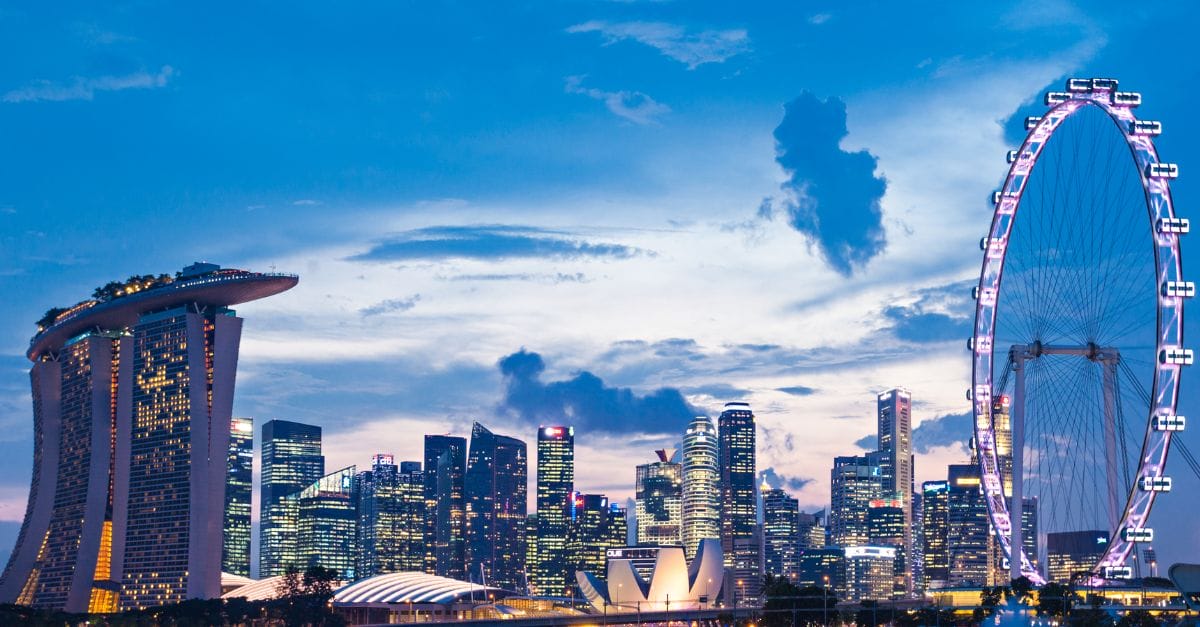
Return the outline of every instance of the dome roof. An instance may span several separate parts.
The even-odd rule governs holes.
[[[350,584],[335,591],[333,601],[336,605],[425,603],[446,604],[469,598],[474,593],[485,599],[487,595],[500,595],[509,596],[511,592],[501,589],[418,572],[398,572],[379,575]]]

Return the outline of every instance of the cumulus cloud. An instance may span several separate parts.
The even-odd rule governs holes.
[[[568,76],[566,80],[565,90],[567,93],[584,95],[604,103],[607,109],[612,113],[620,117],[640,125],[652,124],[660,116],[670,112],[670,108],[641,92],[635,91],[608,91],[582,86],[583,76]]]
[[[698,412],[685,401],[678,389],[661,388],[642,395],[628,388],[611,387],[593,373],[582,371],[565,380],[547,382],[542,379],[546,364],[539,354],[522,349],[501,359],[498,363],[504,382],[504,394],[497,413],[523,420],[531,424],[566,423],[585,431],[625,435],[642,434],[663,434],[680,438],[689,420]]]
[[[46,101],[93,100],[96,92],[107,91],[119,91],[129,89],[151,89],[164,87],[175,72],[171,66],[165,65],[156,73],[142,71],[116,76],[110,75],[95,77],[76,76],[65,82],[57,82],[46,80],[39,80],[20,88],[5,93],[2,100],[11,103]]]
[[[776,201],[786,213],[790,224],[815,244],[828,264],[840,274],[848,276],[884,250],[887,242],[882,222],[881,200],[887,188],[887,180],[874,174],[877,158],[866,151],[846,152],[839,145],[847,133],[845,104],[837,98],[822,100],[811,94],[805,93],[785,105],[785,116],[775,131],[777,161],[787,175],[787,180],[782,186],[786,198]],[[759,208],[760,214],[770,215],[770,201]]]
[[[375,244],[370,250],[350,257],[352,261],[382,262],[395,261],[460,259],[497,260],[516,258],[542,258],[571,259],[587,257],[628,258],[644,252],[636,248],[617,244],[595,243],[578,239],[567,233],[534,227],[499,225],[470,225],[466,226],[436,226],[404,231]]]
[[[360,309],[360,315],[367,317],[389,313],[394,313],[407,311],[412,309],[420,299],[420,294],[415,294],[406,298],[396,299],[388,299],[367,307]]]
[[[855,446],[868,451],[872,451],[877,450],[878,440],[878,435],[870,434],[859,439],[854,442]]]
[[[707,63],[721,63],[733,56],[746,52],[749,48],[749,39],[745,29],[707,30],[691,32],[683,26],[660,22],[633,21],[629,22],[610,22],[594,20],[568,27],[568,33],[599,33],[607,45],[630,40],[655,48],[664,55],[686,65],[690,70]]]
[[[956,444],[965,447],[973,432],[973,417],[970,411],[962,413],[948,414],[923,421],[913,430],[913,448],[916,453],[927,454],[934,448]]]
[[[784,475],[780,473],[772,466],[760,471],[760,481],[765,481],[770,488],[777,489],[782,489],[794,492],[798,492],[815,480],[811,478],[796,477]]]
[[[917,291],[917,300],[909,304],[898,304],[885,307],[882,312],[883,318],[890,322],[890,331],[897,339],[915,343],[927,343],[962,340],[971,333],[973,308],[969,299],[969,290],[974,281],[966,281]]]

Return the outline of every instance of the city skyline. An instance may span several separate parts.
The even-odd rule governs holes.
[[[323,425],[327,469],[362,466],[380,449],[405,460],[424,459],[419,435],[469,432],[474,419],[529,442],[537,424],[571,424],[578,429],[576,488],[624,505],[633,494],[631,459],[678,445],[688,421],[734,400],[752,403],[759,424],[758,469],[810,511],[829,507],[829,460],[875,450],[876,394],[899,384],[911,388],[915,484],[944,479],[947,464],[967,461],[969,364],[963,350],[987,202],[1025,115],[1067,75],[1114,76],[1148,95],[1143,111],[1168,125],[1159,147],[1186,171],[1175,193],[1182,213],[1196,204],[1187,175],[1197,129],[1181,86],[1193,65],[1182,43],[1196,9],[1177,5],[1136,16],[1113,4],[1084,12],[1069,3],[946,8],[935,21],[892,7],[785,7],[739,12],[718,5],[616,4],[542,8],[512,16],[435,11],[415,17],[373,6],[353,17],[306,4],[280,20],[297,39],[269,34],[271,53],[249,45],[268,16],[249,9],[232,24],[182,8],[128,14],[96,8],[72,18],[6,9],[0,16],[4,50],[22,61],[0,69],[0,130],[10,141],[0,173],[0,347],[0,552],[14,544],[28,494],[33,437],[25,347],[39,315],[112,278],[207,259],[263,271],[275,266],[304,276],[300,288],[238,310],[247,320],[233,412],[262,424],[274,419]],[[1200,552],[1200,534],[1185,525],[1186,499],[1168,496],[1155,507],[1156,547],[1164,565]],[[806,181],[874,193],[821,200],[850,207],[851,223],[804,223],[794,203]],[[1183,73],[1144,62],[1140,46],[1151,36],[1184,63]],[[177,26],[185,22],[225,33],[234,45],[222,51]],[[798,146],[855,174],[844,180],[796,158]],[[1175,472],[1177,491],[1200,490],[1195,478]],[[1200,415],[1186,391],[1180,414]],[[895,43],[893,24],[909,35]]]

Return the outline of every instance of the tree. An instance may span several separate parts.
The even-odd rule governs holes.
[[[344,621],[340,615],[334,612],[330,606],[334,585],[337,581],[338,577],[336,572],[320,566],[312,566],[302,574],[295,568],[289,568],[276,587],[277,598],[271,605],[273,617],[281,619],[290,627],[313,626],[332,626],[343,625]]]
[[[1117,623],[1117,627],[1156,627],[1159,623],[1147,610],[1136,610],[1128,611]]]
[[[1062,617],[1070,612],[1072,599],[1070,588],[1056,582],[1048,582],[1041,587],[1038,594],[1037,610],[1039,614],[1058,617]]]

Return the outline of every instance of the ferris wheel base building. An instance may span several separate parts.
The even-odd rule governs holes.
[[[242,322],[229,307],[284,292],[299,283],[295,275],[254,273],[198,262],[173,275],[135,277],[98,288],[93,298],[66,309],[53,309],[43,318],[29,348],[34,419],[34,458],[28,505],[15,547],[0,581],[0,602],[73,612],[109,612],[155,606],[195,598],[220,597],[225,488],[235,379]]]

